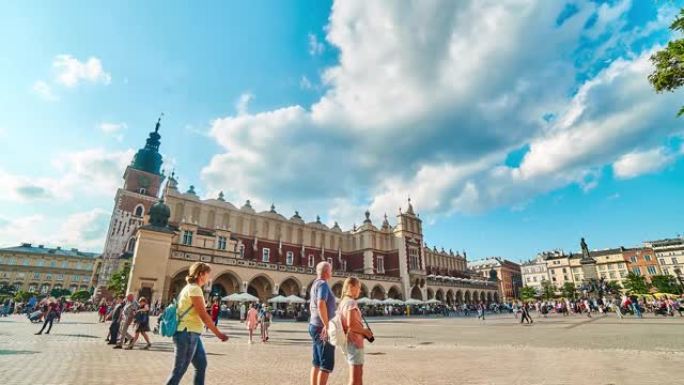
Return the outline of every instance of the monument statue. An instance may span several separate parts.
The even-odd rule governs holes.
[[[581,262],[584,263],[590,262],[594,262],[593,258],[591,258],[588,248],[587,243],[586,243],[584,238],[581,238],[580,247],[581,245],[582,255]]]

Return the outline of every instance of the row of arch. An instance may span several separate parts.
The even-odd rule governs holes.
[[[301,296],[308,300],[311,286],[314,280],[313,278],[307,282],[303,282],[295,276],[290,276],[284,279],[278,284],[266,274],[259,274],[253,277],[246,283],[246,287],[243,287],[243,281],[238,274],[232,271],[226,271],[213,278],[210,297],[220,297],[239,292],[246,292],[257,297],[263,302],[277,294],[285,296],[294,295]],[[404,300],[401,288],[397,285],[393,285],[387,289],[378,283],[370,288],[362,282],[360,296],[383,300],[382,299],[390,298]],[[169,289],[169,298],[174,298],[180,291],[185,284],[185,278],[188,270],[183,270],[172,277]],[[338,297],[342,295],[343,279],[334,279],[330,283],[332,292]]]
[[[439,289],[435,290],[431,288],[426,289],[427,298],[423,298],[422,291],[417,286],[413,286],[410,297],[421,300],[428,300],[435,299],[440,301],[449,305],[460,304],[471,304],[481,302],[490,303],[495,302],[499,302],[499,296],[497,292],[472,290],[459,290],[437,288]]]

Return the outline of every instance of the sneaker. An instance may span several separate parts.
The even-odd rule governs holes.
[[[133,346],[131,345],[129,345],[124,348],[122,349],[127,350],[132,350],[133,348]]]

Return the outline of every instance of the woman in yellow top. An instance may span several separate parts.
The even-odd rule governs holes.
[[[175,347],[175,358],[173,370],[166,384],[171,385],[177,385],[185,373],[190,363],[195,367],[194,385],[203,385],[207,364],[206,354],[200,336],[205,325],[222,341],[227,341],[228,337],[216,327],[206,309],[202,288],[210,279],[210,267],[207,263],[197,262],[190,267],[186,280],[187,284],[182,290],[178,297],[177,314],[179,318],[178,327],[173,339]],[[184,317],[180,317],[187,311]]]

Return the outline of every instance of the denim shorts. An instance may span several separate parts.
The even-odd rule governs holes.
[[[352,342],[348,342],[346,349],[347,350],[346,354],[347,362],[351,365],[364,365],[364,348],[357,348]]]
[[[334,368],[335,347],[327,341],[321,340],[320,335],[323,327],[313,325],[309,325],[309,333],[312,339],[313,355],[312,365],[322,371],[327,372],[332,372]]]

